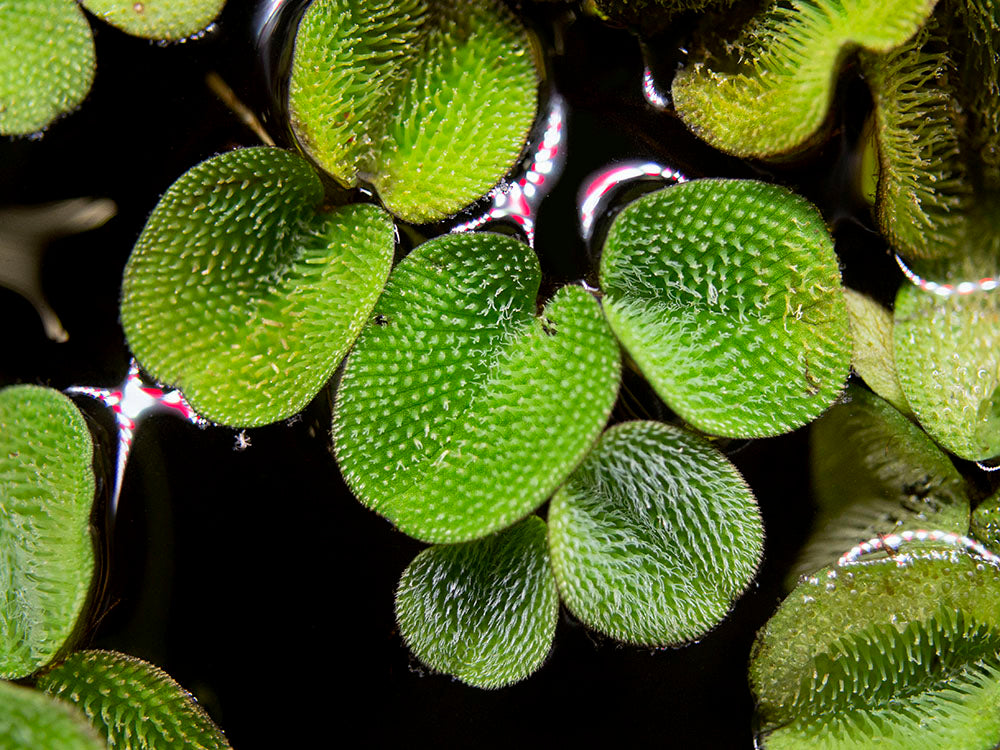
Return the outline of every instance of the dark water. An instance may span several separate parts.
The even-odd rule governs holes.
[[[781,600],[780,582],[809,526],[810,513],[805,432],[728,447],[761,502],[767,534],[767,556],[757,580],[726,621],[696,645],[658,652],[624,646],[591,633],[564,614],[549,661],[535,676],[512,688],[486,693],[424,672],[401,643],[393,618],[393,592],[401,571],[421,547],[352,500],[328,451],[329,396],[323,395],[295,422],[248,431],[253,446],[237,452],[233,430],[198,428],[167,416],[150,418],[138,432],[113,534],[105,606],[93,623],[91,645],[127,651],[162,666],[200,699],[237,748],[334,745],[358,731],[365,742],[492,747],[557,743],[750,748],[752,708],[745,672],[752,637]],[[280,68],[282,47],[267,47],[263,66],[251,5],[232,0],[214,32],[196,43],[159,47],[95,23],[99,74],[83,109],[54,125],[41,141],[0,141],[0,205],[33,203],[78,196],[107,196],[118,202],[119,215],[100,230],[53,243],[44,266],[44,288],[71,335],[67,344],[48,343],[29,304],[0,288],[0,383],[33,382],[55,386],[115,385],[127,370],[129,357],[116,316],[120,277],[132,245],[159,196],[186,169],[212,154],[258,141],[205,87],[205,73],[216,70],[259,113],[275,137],[285,138],[268,71]],[[597,255],[577,231],[577,190],[588,175],[615,160],[649,158],[695,176],[757,176],[796,186],[839,224],[838,243],[849,282],[887,298],[899,273],[841,187],[846,178],[835,166],[857,128],[857,115],[841,124],[837,139],[803,163],[769,169],[723,157],[692,137],[672,114],[652,107],[642,98],[643,53],[632,35],[545,5],[531,12],[548,51],[549,84],[568,101],[567,162],[559,185],[537,211],[537,247],[549,286],[592,275]],[[630,376],[616,418],[666,414],[643,382]],[[662,39],[654,69],[670,71],[678,53]],[[111,431],[110,416],[87,404],[98,433]],[[641,184],[622,191],[618,202],[654,185]],[[858,99],[847,83],[843,97]],[[442,228],[415,228],[421,236]]]

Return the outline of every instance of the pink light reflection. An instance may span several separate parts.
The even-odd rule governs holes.
[[[957,284],[941,283],[925,279],[910,269],[899,255],[895,254],[894,256],[898,266],[909,281],[919,288],[942,298],[946,298],[956,295],[965,295],[977,292],[992,291],[1000,288],[1000,277],[986,277],[973,281],[964,281]]]
[[[645,177],[657,177],[666,179],[676,184],[687,181],[687,177],[677,170],[656,163],[636,160],[617,164],[595,173],[591,175],[580,190],[578,210],[582,233],[585,239],[590,239],[597,214],[605,205],[607,196],[621,184]]]

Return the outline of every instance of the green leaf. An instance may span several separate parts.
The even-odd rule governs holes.
[[[693,181],[648,194],[628,206],[615,218],[604,246],[600,272],[605,312],[613,330],[658,394],[682,417],[700,430],[720,435],[746,437],[774,436],[808,423],[836,400],[849,373],[851,336],[833,243],[819,214],[811,204],[781,188],[757,182],[713,179]]]
[[[910,411],[898,379],[893,351],[893,320],[892,313],[870,297],[845,287],[845,297],[851,325],[853,347],[852,352],[852,367],[874,391],[900,411],[907,415]]]
[[[95,57],[92,32],[83,13],[74,0],[0,0],[0,39],[4,40],[0,52],[0,135],[27,135],[44,129],[54,120],[76,108],[89,92],[94,77]]]
[[[372,205],[353,205],[325,210],[321,181],[302,157],[272,147],[232,151],[205,161],[179,178],[161,199],[138,240],[124,272],[121,309],[122,322],[131,349],[147,371],[158,380],[181,388],[200,415],[234,427],[271,423],[299,412],[329,379],[364,324],[389,274],[394,250],[394,228],[389,216]]]
[[[80,0],[83,6],[92,13],[112,25],[132,35],[145,38],[167,40],[179,40],[203,30],[217,17],[225,4],[225,0]]]
[[[995,551],[1000,549],[1000,488],[993,495],[982,502],[975,510],[972,515],[970,526],[971,533]]]
[[[308,155],[347,187],[364,181],[374,185],[387,208],[405,220],[423,222],[445,218],[486,193],[514,164],[522,150],[537,109],[538,78],[528,34],[505,6],[495,0],[474,0],[456,5],[446,0],[413,0],[389,5],[371,0],[315,0],[306,12],[297,33],[289,89],[289,109],[294,133]]]
[[[772,3],[756,17],[732,40],[720,40],[713,35],[703,42],[703,48],[676,74],[672,89],[676,109],[691,130],[717,148],[741,156],[777,156],[800,150],[818,139],[829,108],[841,66],[849,53],[857,47],[884,52],[902,44],[918,30],[933,10],[936,0],[859,0],[853,3],[836,0],[792,0]]]
[[[972,460],[981,460],[1000,454],[1000,293],[985,291],[943,296],[906,282],[896,296],[894,346],[900,382],[908,402],[921,425],[941,445],[961,457]],[[941,284],[949,283],[956,287],[960,283],[1000,275],[1000,233],[991,237],[992,248],[987,253],[969,255],[959,260],[926,264],[919,269],[921,276]]]
[[[997,566],[956,546],[946,548],[922,546],[887,557],[826,569],[800,583],[757,637],[751,658],[750,675],[768,748],[825,748],[840,750],[880,747],[905,749],[992,748],[1000,735],[1000,571]]]
[[[432,546],[419,554],[404,571],[396,596],[396,615],[403,638],[418,658],[432,669],[452,675],[467,684],[484,688],[498,688],[520,681],[538,669],[551,648],[558,617],[558,595],[546,544],[546,523],[534,515],[498,534],[462,544]]]
[[[143,750],[147,748],[184,748],[188,750],[220,750],[231,748],[222,733],[191,695],[159,668],[139,659],[115,652],[91,650],[74,653],[59,665],[39,677],[37,686],[45,692],[77,705],[107,741],[109,747],[124,750]]]
[[[83,612],[94,574],[95,560],[90,520],[95,491],[92,439],[82,415],[68,398],[54,390],[25,384],[0,390],[0,677],[14,679],[27,676],[52,660],[67,645]]]
[[[0,681],[0,746],[7,750],[103,750],[106,746],[81,713],[67,703],[57,700],[31,689]]]
[[[924,433],[890,405],[865,389],[856,386],[849,389],[845,402],[837,405],[812,425],[811,464],[814,494],[820,509],[813,530],[792,571],[792,576],[808,574],[835,561],[848,548],[879,535],[906,530],[935,529],[965,534],[969,527],[969,501],[964,480],[952,463]]]
[[[527,246],[509,237],[489,234],[458,234],[439,237],[418,247],[394,271],[372,318],[346,363],[334,408],[333,435],[335,453],[346,481],[360,501],[389,519],[407,534],[431,542],[471,540],[504,527],[538,507],[583,458],[605,425],[617,393],[620,372],[617,346],[594,298],[580,287],[563,287],[548,303],[539,318],[535,313],[540,274],[537,258]]]
[[[658,422],[629,422],[610,428],[592,452],[554,497],[549,509],[549,534],[553,564],[562,597],[569,610],[587,625],[620,640],[652,646],[675,644],[699,637],[723,619],[735,598],[747,587],[760,562],[763,550],[763,531],[760,514],[752,494],[734,466],[703,439]]]

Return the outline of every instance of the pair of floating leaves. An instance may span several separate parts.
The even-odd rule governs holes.
[[[934,529],[963,534],[969,529],[969,501],[964,480],[944,453],[916,426],[889,404],[861,387],[850,388],[845,402],[835,406],[812,425],[811,466],[814,492],[819,508],[815,529],[792,570],[792,575],[808,574],[835,561],[846,549],[876,536],[905,530]]]
[[[92,32],[80,5],[73,0],[0,0],[0,39],[5,40],[0,52],[0,135],[27,135],[44,129],[54,120],[76,108],[89,92],[94,77],[95,57]],[[177,39],[192,34],[207,25],[220,11],[225,0],[81,0],[82,6],[130,34],[159,39]]]
[[[719,622],[753,576],[762,554],[763,534],[759,512],[752,495],[734,467],[702,439],[658,422],[634,422],[612,427],[552,500],[546,546],[545,523],[534,516],[499,534],[463,544],[434,546],[419,554],[403,574],[395,603],[402,636],[418,657],[433,668],[480,687],[498,687],[524,678],[540,665],[551,647],[557,612],[556,584],[568,608],[585,624],[618,639],[653,646],[675,644],[698,637]]]
[[[673,99],[679,115],[696,134],[717,148],[741,156],[777,156],[800,150],[816,140],[827,114],[842,63],[850,50],[858,47],[883,53],[906,42],[929,17],[936,0],[907,0],[844,2],[837,0],[792,0],[770,4],[729,42],[712,37],[702,40],[703,49],[677,73],[672,86]]]
[[[388,276],[394,252],[394,227],[389,215],[372,205],[351,205],[327,210],[321,180],[304,159],[284,150],[263,147],[233,151],[213,158],[189,170],[164,194],[139,238],[125,270],[121,308],[122,323],[132,352],[154,378],[181,388],[197,412],[214,421],[237,426],[261,425],[287,417],[301,410],[329,378],[363,326]]]
[[[1000,737],[1000,569],[960,547],[945,549],[922,546],[899,552],[897,556],[823,569],[801,583],[787,598],[759,635],[751,656],[750,681],[757,699],[765,747],[769,750],[808,748],[964,748],[993,748]]]
[[[497,0],[472,0],[458,4],[445,0],[408,0],[399,4],[376,0],[315,0],[306,12],[297,31],[289,89],[289,110],[293,131],[307,154],[346,187],[370,182],[390,211],[408,221],[427,222],[452,214],[487,192],[513,165],[522,150],[536,112],[538,79],[529,39],[517,19]]]
[[[725,436],[762,437],[788,432],[813,420],[838,398],[849,371],[851,351],[848,319],[833,242],[818,212],[810,203],[784,189],[758,182],[714,179],[688,182],[646,195],[626,207],[612,224],[603,251],[600,274],[605,313],[614,332],[657,392],[680,416],[702,431]]]
[[[0,391],[0,678],[15,679],[27,676],[51,661],[64,647],[74,633],[88,597],[95,568],[94,546],[89,522],[95,493],[92,440],[82,415],[68,398],[53,390],[34,386],[15,386]]]
[[[341,471],[356,497],[410,535],[431,542],[458,542],[480,537],[511,524],[543,503],[591,449],[609,416],[619,384],[619,352],[596,300],[580,287],[562,287],[536,316],[536,302],[541,276],[537,258],[530,248],[510,237],[488,234],[462,234],[439,237],[416,248],[393,272],[368,324],[347,361],[336,398],[333,426],[334,449]]]

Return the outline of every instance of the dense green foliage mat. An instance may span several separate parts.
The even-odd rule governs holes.
[[[88,596],[96,565],[90,522],[95,490],[92,440],[83,416],[67,397],[51,389],[26,385],[0,389],[0,678],[19,678],[29,675],[52,660],[73,635]]]
[[[604,427],[616,397],[619,379],[619,351],[596,300],[581,287],[562,287],[536,315],[540,268],[532,249],[510,237],[488,234],[456,234],[439,237],[418,247],[396,267],[370,321],[347,360],[336,396],[333,427],[334,450],[342,472],[354,495],[410,535],[432,542],[464,541],[501,529],[539,506],[583,458]]]
[[[200,414],[214,421],[235,426],[263,425],[292,415],[304,407],[330,377],[365,322],[388,277],[394,250],[394,228],[390,217],[375,206],[360,204],[327,209],[319,177],[302,157],[274,148],[251,148],[224,153],[191,169],[174,183],[160,201],[141,234],[125,269],[120,316],[130,347],[142,366],[156,379],[180,388]]]

